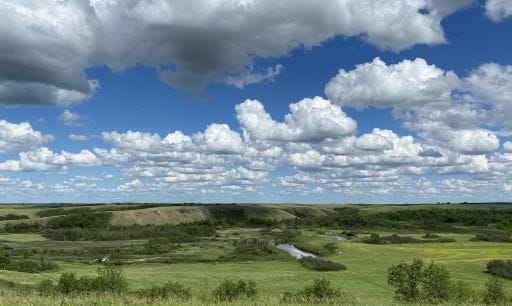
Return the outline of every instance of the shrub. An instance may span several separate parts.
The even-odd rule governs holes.
[[[491,274],[503,277],[512,279],[512,260],[492,260],[487,263],[487,269]]]
[[[26,215],[20,215],[9,213],[11,214],[5,214],[7,215],[0,216],[0,221],[13,220],[29,219],[30,218]]]
[[[98,272],[99,276],[95,280],[98,286],[100,291],[119,292],[126,291],[128,287],[128,283],[124,277],[121,269],[111,264],[106,264],[108,265],[98,267]]]
[[[378,234],[373,233],[368,237],[361,239],[361,242],[371,244],[390,244],[413,243],[438,243],[451,242],[455,242],[455,240],[450,238],[431,238],[428,240],[423,240],[408,236],[400,236],[395,234],[387,236],[381,236]]]
[[[450,295],[449,300],[457,304],[477,304],[477,295],[468,283],[463,281],[457,281],[450,286]]]
[[[183,299],[187,299],[191,298],[191,289],[185,287],[179,283],[169,282],[165,284],[160,286],[155,286],[148,288],[138,290],[136,293],[138,296],[153,299],[162,298],[160,299],[176,298]]]
[[[98,292],[104,292],[119,293],[127,291],[128,286],[127,282],[122,273],[121,269],[112,265],[106,265],[103,267],[99,267],[97,271],[98,272],[98,276],[94,278],[83,276],[77,279],[75,273],[65,273],[61,274],[57,287],[57,291],[63,294],[86,293],[95,291]]]
[[[451,284],[450,277],[449,273],[444,266],[437,265],[432,262],[422,273],[422,300],[427,302],[431,304],[435,304],[448,301],[450,296],[450,288]]]
[[[330,303],[340,304],[343,303],[350,302],[350,298],[346,295],[342,293],[339,289],[332,287],[331,282],[326,279],[315,279],[312,284],[308,285],[303,289],[295,293],[286,292],[283,296],[282,302],[287,303],[297,303],[314,304],[323,303],[321,304]]]
[[[401,263],[388,269],[388,284],[395,288],[395,299],[409,303],[412,302],[416,302],[420,297],[420,285],[422,277],[423,261],[416,259],[411,264]]]
[[[491,278],[486,284],[486,289],[483,298],[485,304],[498,305],[505,304],[507,298],[505,294],[502,281],[496,278]]]
[[[31,260],[25,259],[13,261],[6,265],[4,269],[6,270],[22,272],[29,273],[37,273],[58,268],[58,265],[51,261],[47,260],[43,257],[38,260]]]
[[[44,279],[46,280],[42,280],[36,287],[36,291],[41,295],[46,296],[53,295],[57,293],[57,288],[53,283],[53,281],[49,279]]]
[[[33,223],[21,222],[19,223],[13,224],[11,223],[5,224],[4,229],[6,232],[11,233],[18,233],[39,232],[44,227],[39,223]]]
[[[224,281],[214,290],[213,295],[215,299],[222,301],[231,301],[236,300],[242,298],[254,298],[257,294],[256,284],[253,279],[246,281],[241,279],[236,282],[229,280]]]
[[[441,236],[434,234],[430,233],[426,232],[428,233],[424,233],[426,234],[420,237],[422,238],[427,239],[437,239],[441,238]]]
[[[485,234],[479,234],[475,235],[475,237],[471,239],[471,241],[475,241],[494,242],[512,242],[512,238],[511,236],[507,234],[493,233],[487,233]]]
[[[4,269],[9,265],[11,261],[9,255],[7,253],[3,252],[1,253],[0,254],[0,269]]]
[[[300,259],[299,258],[299,262],[305,267],[312,270],[323,271],[332,271],[345,270],[346,268],[343,264],[337,263],[329,260],[307,256]]]

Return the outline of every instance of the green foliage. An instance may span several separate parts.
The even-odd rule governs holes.
[[[361,242],[371,244],[390,244],[413,243],[434,243],[455,242],[455,240],[450,238],[429,238],[429,240],[423,240],[408,236],[400,236],[396,234],[391,235],[387,236],[381,236],[375,233],[371,233],[370,237],[361,238]]]
[[[491,278],[486,284],[486,289],[483,298],[483,300],[485,304],[496,305],[502,305],[506,303],[507,298],[505,293],[504,290],[502,281],[496,278]]]
[[[73,214],[62,216],[49,220],[46,226],[51,229],[74,228],[104,228],[109,226],[112,215],[112,213],[108,212],[92,213],[94,212],[82,212],[84,213]]]
[[[299,259],[299,263],[300,263],[305,267],[311,270],[324,271],[335,271],[344,270],[347,268],[342,264],[338,263],[328,260],[319,258],[315,258],[310,256],[306,256]]]
[[[447,269],[443,266],[434,264],[432,261],[431,264],[424,269],[421,282],[422,282],[422,300],[426,302],[431,304],[435,304],[449,301],[450,294],[451,284],[450,275]]]
[[[285,292],[282,299],[282,303],[290,303],[294,304],[298,303],[311,304],[332,304],[343,304],[353,302],[351,298],[342,292],[338,289],[333,287],[330,281],[326,279],[315,279],[312,284],[308,285],[303,289],[295,293]]]
[[[10,213],[5,215],[0,216],[0,221],[13,220],[17,220],[28,219],[30,218],[26,215],[19,215]]]
[[[0,269],[5,269],[11,262],[11,260],[9,256],[10,255],[5,252],[1,252],[3,253],[0,253]]]
[[[23,233],[36,232],[40,232],[43,228],[43,226],[39,223],[35,223],[21,222],[19,223],[11,223],[5,224],[4,229],[6,232],[11,233]]]
[[[27,259],[15,260],[11,260],[3,269],[7,270],[14,271],[29,273],[38,273],[58,268],[58,265],[53,262],[48,260],[41,256],[40,260],[31,260]]]
[[[450,293],[449,300],[456,304],[477,304],[478,300],[478,295],[471,287],[467,282],[462,281],[458,281],[451,284],[450,289]]]
[[[214,298],[220,301],[232,301],[237,300],[243,298],[254,298],[257,294],[256,284],[253,279],[246,281],[242,279],[237,281],[225,280],[214,290],[213,294]]]
[[[421,292],[419,287],[423,276],[422,270],[423,268],[423,262],[416,258],[411,264],[401,263],[388,269],[388,284],[395,288],[395,298],[400,301],[407,302],[407,303],[419,301]]]
[[[487,269],[491,274],[499,276],[506,278],[512,279],[512,260],[492,260],[487,263]]]
[[[165,237],[167,243],[175,243],[195,241],[201,237],[207,237],[215,235],[216,232],[214,227],[210,225],[194,223],[183,224],[147,225],[116,226],[112,226],[105,228],[74,228],[50,230],[45,233],[45,237],[55,240],[68,241],[82,240],[104,241],[121,240],[146,239],[149,237]]]
[[[40,295],[45,296],[55,295],[57,292],[57,288],[54,284],[52,280],[48,279],[45,279],[38,283],[36,287],[36,290]]]
[[[512,242],[512,238],[509,234],[495,233],[487,233],[483,234],[479,234],[475,235],[476,236],[470,240],[472,241],[476,241],[495,242]]]
[[[127,291],[128,287],[128,283],[122,273],[121,269],[112,265],[107,265],[97,268],[98,276],[94,278],[83,276],[77,279],[75,273],[65,273],[61,274],[56,290],[62,294],[84,293],[93,292],[102,292],[121,293]]]
[[[138,296],[151,299],[164,299],[173,298],[186,299],[190,299],[192,295],[191,293],[191,289],[185,287],[179,283],[169,282],[165,284],[160,286],[155,286],[148,288],[138,290],[136,293]]]

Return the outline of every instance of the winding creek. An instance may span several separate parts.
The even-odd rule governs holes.
[[[301,250],[297,248],[293,245],[289,244],[279,244],[278,243],[277,248],[282,250],[288,253],[292,256],[297,259],[300,259],[304,257],[308,257],[308,256],[316,258],[317,256],[311,253],[306,252]]]

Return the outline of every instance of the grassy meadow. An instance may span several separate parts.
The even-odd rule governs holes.
[[[383,236],[397,234],[421,240],[426,231],[400,222],[398,228],[387,226],[324,226],[291,224],[292,220],[322,220],[333,213],[333,206],[268,205],[264,206],[243,206],[243,213],[250,220],[260,220],[241,225],[228,218],[213,224],[215,235],[179,241],[158,241],[158,248],[169,244],[172,248],[155,251],[147,247],[154,237],[131,239],[94,241],[78,238],[72,241],[49,239],[48,231],[56,231],[61,229],[41,228],[33,232],[13,233],[13,228],[5,227],[0,236],[0,242],[13,261],[43,258],[53,261],[58,267],[36,273],[21,272],[5,269],[0,271],[0,305],[54,305],[56,298],[61,305],[126,304],[140,305],[153,304],[169,305],[173,304],[196,305],[200,304],[269,305],[279,303],[284,292],[297,292],[316,278],[330,279],[332,285],[355,298],[356,304],[367,305],[395,305],[393,289],[387,282],[388,267],[421,258],[426,264],[433,262],[446,268],[454,281],[463,280],[478,292],[483,291],[490,276],[486,269],[487,262],[494,259],[512,260],[512,242],[471,241],[477,232],[496,232],[495,224],[477,225],[452,224],[452,228],[442,226],[445,230],[428,231],[446,238],[452,238],[455,242],[431,243],[367,244],[360,240],[375,232]],[[99,265],[88,262],[99,255],[111,255],[111,260],[121,268],[131,292],[172,281],[191,288],[193,298],[187,301],[168,299],[151,301],[131,296],[90,295],[47,297],[38,295],[34,289],[41,281],[49,279],[57,283],[63,273],[73,273],[78,277],[84,276],[95,277]],[[323,258],[344,264],[348,269],[337,271],[315,271],[307,269],[286,253],[275,254],[271,257],[257,256],[245,258],[235,256],[238,241],[265,239],[292,226],[298,227],[296,234],[286,242],[311,250],[319,249],[326,244],[335,244],[336,250]],[[132,226],[145,229],[154,219],[157,225],[202,222],[219,214],[202,206],[153,207],[130,210],[130,206],[112,206],[111,224],[105,229],[114,231],[119,226]],[[259,294],[253,301],[241,300],[230,303],[211,301],[211,294],[220,283],[227,279],[235,280],[240,278],[255,280]],[[12,205],[0,210],[0,214],[26,214],[29,219],[22,220],[2,221],[3,224],[36,223],[46,224],[62,215],[38,217],[37,212],[55,209],[42,206],[25,207]],[[359,208],[363,216],[394,211],[431,208],[426,206],[363,206]],[[357,238],[339,241],[334,238],[347,230],[357,232]],[[506,293],[512,297],[512,279],[502,279]],[[91,206],[91,210],[110,211],[108,206]],[[512,209],[512,207],[490,206],[481,209]],[[261,219],[273,220],[271,224],[257,225]],[[474,209],[475,206],[454,206],[448,208]],[[500,226],[500,233],[510,233],[506,226]]]

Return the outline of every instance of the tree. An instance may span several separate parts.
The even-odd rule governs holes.
[[[502,281],[496,278],[491,278],[486,284],[486,290],[484,294],[484,304],[499,305],[504,304],[506,300],[506,296],[504,290]]]
[[[443,266],[434,264],[432,261],[431,264],[423,270],[422,277],[422,288],[421,292],[423,300],[431,304],[434,304],[448,301],[450,296],[450,291],[451,285],[450,276],[448,270]]]
[[[406,302],[414,302],[420,299],[420,291],[419,287],[423,274],[422,270],[423,266],[423,262],[416,258],[411,264],[401,263],[388,269],[388,284],[395,288],[395,299]]]

